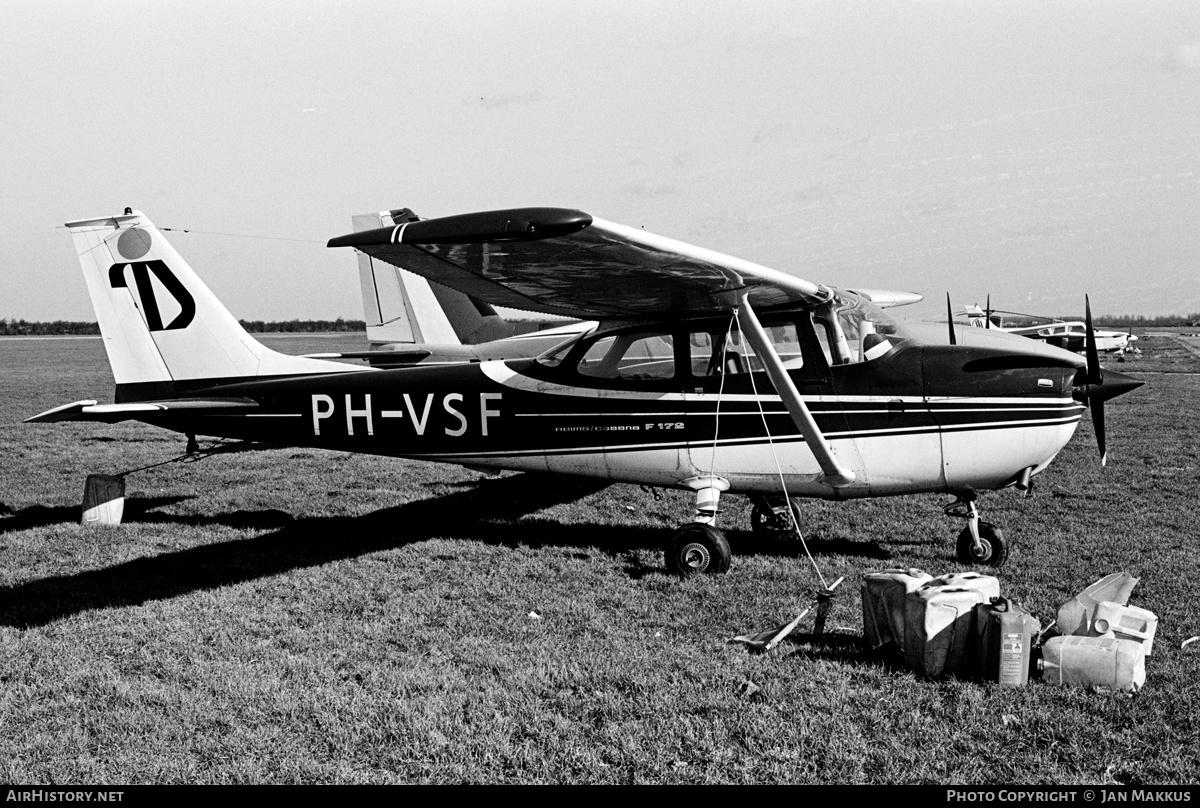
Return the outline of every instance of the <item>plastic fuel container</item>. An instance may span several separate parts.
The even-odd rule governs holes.
[[[1157,616],[1152,612],[1142,608],[1122,605],[1108,601],[1102,601],[1096,604],[1091,623],[1091,632],[1097,636],[1112,636],[1118,639],[1132,640],[1143,644],[1146,657],[1151,654],[1154,635],[1157,627]]]
[[[930,580],[932,576],[916,568],[902,569],[894,568],[863,575],[861,594],[864,628],[863,633],[864,641],[869,649],[875,649],[890,643],[903,647],[906,596]]]
[[[1054,684],[1079,686],[1093,689],[1126,692],[1139,690],[1145,681],[1145,646],[1135,640],[1118,639],[1114,637],[1092,637],[1072,635],[1053,637],[1042,646],[1041,674],[1044,681]]]
[[[985,680],[999,683],[1003,687],[1019,687],[1027,684],[1031,666],[1032,639],[1040,632],[1041,626],[1037,619],[1020,605],[1006,598],[995,598],[992,602],[976,606],[975,621],[980,661],[980,676]]]
[[[999,579],[977,573],[955,573],[932,579],[905,597],[905,630],[902,645],[906,665],[922,675],[936,678],[958,673],[971,674],[976,672],[974,624],[975,607],[999,597]]]
[[[121,524],[125,499],[125,486],[123,477],[97,474],[87,476],[82,507],[81,524]]]

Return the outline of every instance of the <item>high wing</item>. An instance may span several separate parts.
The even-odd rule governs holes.
[[[750,303],[760,309],[794,303],[815,304],[831,298],[831,289],[745,260],[600,219],[577,210],[553,208],[524,208],[474,213],[417,221],[331,238],[328,247],[350,247],[495,305],[587,320],[651,317],[674,313],[705,314],[729,310],[733,298],[747,290]]]

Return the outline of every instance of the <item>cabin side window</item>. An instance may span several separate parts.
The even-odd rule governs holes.
[[[690,352],[690,368],[695,388],[709,393],[720,390],[750,392],[768,382],[751,380],[750,373],[766,372],[763,362],[733,320],[723,320],[693,326],[688,335],[686,350]],[[828,362],[821,349],[806,313],[790,313],[764,318],[763,327],[767,337],[786,370],[799,381],[820,381],[828,378]]]
[[[689,338],[692,375],[698,378],[760,371],[764,370],[762,361],[739,330],[734,326],[724,331],[711,329],[690,332]],[[798,332],[794,321],[763,326],[767,336],[787,370],[795,370],[804,367],[804,357]]]
[[[590,345],[577,364],[576,370],[580,375],[602,379],[638,380],[670,380],[675,374],[674,340],[672,334],[654,333],[616,334],[600,338]]]

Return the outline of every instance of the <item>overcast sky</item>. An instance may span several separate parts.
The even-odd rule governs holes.
[[[566,206],[749,259],[825,284],[913,290],[928,296],[916,313],[940,317],[946,291],[960,304],[991,297],[996,307],[1042,313],[1080,312],[1085,290],[1098,314],[1200,312],[1200,3],[1189,0],[1038,2],[697,2],[620,1],[477,2],[254,2],[105,2],[4,0],[0,5],[0,202],[6,235],[0,242],[0,318],[95,320],[63,221],[135,207],[161,226],[195,231],[168,235],[238,318],[362,318],[353,252],[325,248],[328,238],[350,231],[351,214],[405,206],[426,217],[515,206]]]

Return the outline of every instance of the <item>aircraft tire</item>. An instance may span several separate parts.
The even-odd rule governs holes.
[[[666,566],[671,573],[684,577],[700,574],[724,574],[729,568],[732,554],[727,539],[721,531],[709,525],[701,523],[688,523],[677,530],[666,549]]]
[[[957,538],[957,553],[958,559],[961,563],[971,565],[984,565],[994,567],[1001,567],[1007,559],[1009,546],[1001,531],[992,524],[980,520],[979,525],[980,538],[983,545],[983,552],[977,552],[969,528],[964,528]]]
[[[781,506],[772,513],[767,514],[756,505],[752,509],[750,518],[752,531],[756,537],[767,539],[774,539],[789,538],[794,535],[792,525],[787,522],[786,513]],[[800,511],[799,506],[795,500],[789,500],[788,504],[798,526],[799,523]]]

